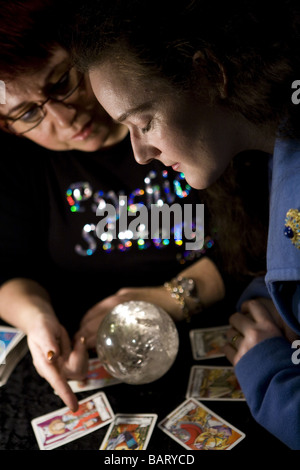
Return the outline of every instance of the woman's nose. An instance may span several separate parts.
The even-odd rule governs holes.
[[[73,124],[73,122],[76,116],[76,109],[72,105],[61,102],[49,101],[46,105],[48,115],[54,118],[56,123],[61,127],[68,127]]]
[[[141,137],[137,137],[131,134],[131,142],[134,154],[135,159],[138,163],[143,165],[150,163],[154,159],[158,159],[161,153],[161,151],[156,147],[149,142],[145,140]]]

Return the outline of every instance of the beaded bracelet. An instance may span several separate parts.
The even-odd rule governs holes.
[[[164,283],[164,287],[168,290],[173,298],[179,303],[184,317],[186,321],[190,321],[192,313],[199,312],[202,308],[200,300],[195,294],[196,290],[195,283],[193,279],[180,276],[177,276],[169,282]],[[192,301],[193,307],[187,305],[187,298]]]

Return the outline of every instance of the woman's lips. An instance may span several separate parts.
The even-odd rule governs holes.
[[[91,119],[80,131],[73,136],[71,140],[76,141],[80,141],[84,140],[88,138],[92,132],[93,122]]]
[[[175,171],[179,171],[179,167],[180,165],[178,162],[176,163],[173,165],[172,164],[172,169]]]

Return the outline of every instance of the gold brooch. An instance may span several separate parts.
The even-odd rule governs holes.
[[[286,216],[285,223],[284,235],[292,241],[292,242],[296,247],[296,248],[300,249],[300,212],[295,209],[291,209],[287,212]]]

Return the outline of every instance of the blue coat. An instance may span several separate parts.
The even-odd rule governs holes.
[[[267,273],[264,280],[258,279],[252,283],[242,296],[239,303],[247,299],[258,297],[271,297],[283,319],[300,336],[300,231],[299,235],[299,248],[294,244],[298,230],[297,223],[293,220],[286,222],[286,215],[290,209],[300,210],[300,142],[277,140],[272,160],[270,216],[267,257]],[[241,358],[235,368],[237,377],[246,397],[250,409],[254,417],[258,422],[292,449],[300,450],[300,357],[295,346],[282,337],[276,337],[264,341],[254,347]]]

